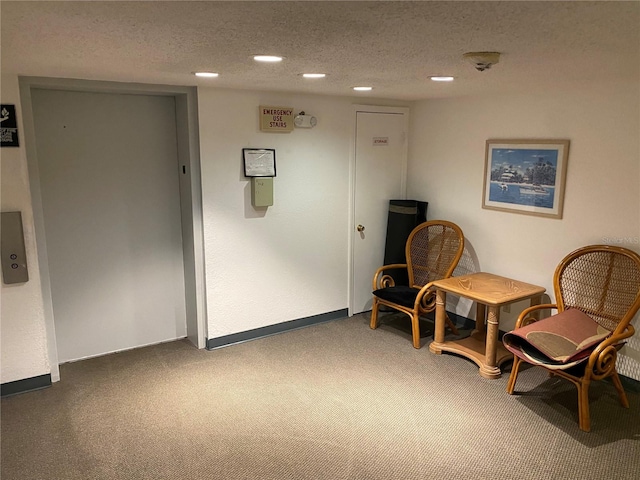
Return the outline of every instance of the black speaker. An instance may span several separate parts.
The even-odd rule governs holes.
[[[428,202],[412,200],[390,200],[389,207],[386,239],[384,259],[384,265],[399,263],[406,263],[405,252],[405,248],[407,239],[412,230],[418,225],[426,221]],[[397,285],[408,285],[408,276],[405,270],[395,269],[387,272],[394,280]]]

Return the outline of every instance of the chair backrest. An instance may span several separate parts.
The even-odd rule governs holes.
[[[416,288],[420,288],[431,281],[451,277],[462,255],[464,247],[464,236],[462,230],[454,223],[438,220],[424,222],[417,226],[409,235],[406,245],[406,256],[409,278],[409,285]]]
[[[566,256],[557,267],[554,276],[554,288],[559,312],[572,307],[580,310],[589,315],[607,330],[618,333],[625,329],[640,307],[640,255],[630,250],[620,247],[605,245],[591,245],[579,249]]]

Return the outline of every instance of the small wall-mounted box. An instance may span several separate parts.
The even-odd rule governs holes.
[[[255,207],[264,207],[273,205],[273,177],[253,177],[251,180],[251,195],[252,205]]]

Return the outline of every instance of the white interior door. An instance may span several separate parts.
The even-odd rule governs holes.
[[[32,98],[40,184],[59,363],[84,358],[186,336],[185,295],[177,153],[175,98],[170,96],[130,95],[32,89]]]
[[[372,302],[372,277],[378,267],[383,266],[389,199],[405,199],[405,179],[406,175],[408,111],[403,109],[379,108],[379,112],[370,107],[365,111],[356,111],[356,121],[354,202],[352,238],[352,274],[350,315],[371,310]]]

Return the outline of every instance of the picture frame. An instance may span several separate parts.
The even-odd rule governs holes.
[[[486,141],[482,208],[493,210],[561,219],[563,213],[564,195],[569,147],[569,140],[539,139],[491,139]]]
[[[243,148],[244,173],[245,177],[276,177],[276,160],[275,149],[263,148]]]

